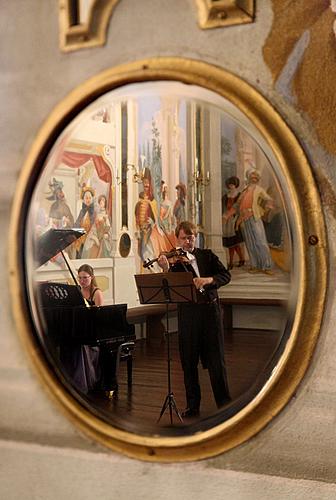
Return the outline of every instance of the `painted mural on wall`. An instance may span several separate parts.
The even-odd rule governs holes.
[[[229,269],[240,268],[240,272],[245,271],[251,274],[261,273],[270,276],[281,273],[287,273],[290,269],[290,252],[288,230],[286,223],[283,202],[270,164],[265,155],[245,131],[231,122],[222,121],[221,135],[222,149],[221,163],[222,173],[222,197],[223,245],[227,251],[227,260]]]
[[[174,238],[172,234],[173,221],[172,218],[171,203],[169,199],[168,188],[162,178],[162,147],[160,141],[160,134],[158,129],[154,120],[152,120],[151,139],[151,145],[148,137],[140,146],[140,161],[143,168],[141,173],[142,183],[138,196],[134,211],[135,217],[135,226],[136,230],[135,235],[138,242],[137,252],[140,259],[140,267],[142,262],[153,259],[156,256],[174,246]]]
[[[140,272],[145,272],[142,266],[143,262],[154,258],[162,252],[171,250],[176,244],[174,231],[177,224],[187,218],[186,205],[187,188],[182,180],[187,178],[184,151],[185,129],[183,119],[180,120],[181,115],[185,114],[185,104],[177,100],[152,98],[140,99],[138,105],[138,127],[139,133],[138,146],[139,164],[141,171],[142,184],[139,188],[138,199],[135,206],[135,235],[138,243],[137,254],[139,258],[138,267]],[[167,130],[167,118],[174,121],[172,125],[166,132],[172,135],[170,139],[178,152],[178,162],[175,168],[167,162],[162,149],[168,145],[162,144],[162,138]]]
[[[53,177],[49,182],[48,186],[50,190],[41,201],[39,209],[39,233],[43,232],[49,228],[63,229],[72,228],[81,228],[85,230],[86,234],[69,247],[67,251],[71,259],[93,259],[105,257],[112,257],[111,213],[108,209],[108,196],[109,186],[104,182],[97,181],[91,165],[84,165],[77,169],[76,174],[69,177],[66,167],[60,168],[56,171],[57,177]],[[68,196],[72,192],[76,193],[75,199]],[[65,184],[72,186],[67,191]],[[89,184],[83,181],[84,177],[88,180]]]
[[[66,249],[68,255],[73,262],[93,260],[97,268],[100,259],[111,259],[109,267],[115,266],[115,258],[124,258],[134,263],[128,267],[130,284],[134,274],[160,271],[157,267],[145,269],[142,264],[173,248],[176,243],[174,231],[179,222],[190,219],[199,229],[198,247],[211,247],[232,272],[232,283],[250,286],[259,283],[275,285],[289,283],[291,253],[289,233],[282,193],[273,168],[266,154],[243,126],[222,110],[201,101],[193,101],[182,97],[164,94],[143,96],[105,105],[91,112],[59,141],[48,160],[50,174],[45,181],[45,191],[39,194],[37,234],[50,228],[83,228],[86,234]],[[130,252],[120,254],[118,241],[125,232],[130,238]],[[53,262],[63,267],[62,259],[55,255]],[[128,127],[123,128],[123,118]]]
[[[111,118],[107,109],[103,108],[91,114],[87,119],[85,124],[81,123],[63,136],[48,159],[48,168],[51,173],[50,177],[45,179],[45,191],[39,194],[37,201],[38,205],[37,234],[40,234],[50,228],[62,229],[73,228],[80,228],[85,230],[85,235],[65,250],[71,259],[95,259],[112,257],[112,183],[113,171],[108,153],[109,149],[106,145],[95,141],[102,123],[111,126]],[[52,260],[63,267],[63,259],[57,256]],[[89,131],[83,138],[83,129]],[[91,136],[90,131],[95,132]]]

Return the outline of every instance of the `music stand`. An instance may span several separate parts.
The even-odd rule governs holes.
[[[171,369],[170,346],[169,317],[169,304],[176,303],[196,302],[196,289],[193,282],[193,274],[190,272],[179,272],[175,273],[159,273],[135,275],[135,279],[141,304],[158,304],[162,303],[166,304],[166,324],[167,346],[167,358],[168,392],[161,410],[158,422],[159,422],[166,409],[169,408],[170,420],[171,424],[173,420],[172,410],[174,410],[181,422],[184,422],[177,406],[171,386]]]

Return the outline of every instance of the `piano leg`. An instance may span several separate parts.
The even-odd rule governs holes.
[[[118,349],[118,351],[116,371],[117,376],[118,376],[119,366],[121,360],[126,360],[127,362],[127,382],[129,389],[132,385],[132,360],[133,362],[132,354],[134,349],[135,343],[132,341],[128,342],[126,342],[120,345]]]
[[[101,371],[101,388],[107,398],[112,399],[118,390],[118,381],[119,365],[121,360],[127,360],[127,384],[129,388],[132,386],[132,362],[133,360],[132,355],[135,343],[132,341],[120,344],[117,350],[113,346],[109,346],[108,343],[104,345],[100,344],[100,356],[99,360]]]
[[[127,377],[128,387],[131,387],[132,385],[132,353],[127,359]]]
[[[108,345],[101,345],[100,350],[100,359],[99,361],[101,369],[101,388],[104,392],[106,397],[110,398],[113,397],[114,392],[118,390],[117,375],[117,352],[109,347]]]

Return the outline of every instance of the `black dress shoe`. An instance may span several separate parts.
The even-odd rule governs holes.
[[[111,384],[107,389],[106,387],[103,391],[103,394],[106,399],[115,399],[118,393],[118,385],[116,382],[115,384]]]
[[[198,408],[187,408],[186,410],[182,412],[182,418],[187,418],[198,417],[200,414],[200,412]]]

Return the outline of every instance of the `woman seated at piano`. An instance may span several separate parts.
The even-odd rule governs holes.
[[[61,360],[68,375],[77,389],[86,394],[90,391],[96,389],[101,383],[101,358],[100,347],[76,343],[74,344],[70,343],[70,345],[64,346],[61,352]],[[85,263],[78,270],[78,278],[82,295],[89,305],[94,305],[99,306],[103,305],[103,296],[102,291],[98,288],[95,277],[93,268]]]
[[[79,358],[79,368],[78,372],[79,376],[76,386],[81,385],[83,392],[88,392],[92,390],[102,391],[105,396],[110,397],[117,388],[116,373],[116,368],[117,358],[116,353],[110,351],[109,346],[102,345],[99,347],[87,346],[82,346],[82,352]],[[78,277],[81,288],[81,293],[90,306],[102,306],[104,301],[103,294],[97,285],[93,268],[87,264],[82,264],[78,270]]]
[[[90,305],[94,305],[99,306],[103,305],[103,294],[97,285],[96,279],[95,277],[93,268],[87,264],[82,264],[78,270],[78,278],[80,283],[82,296]]]

